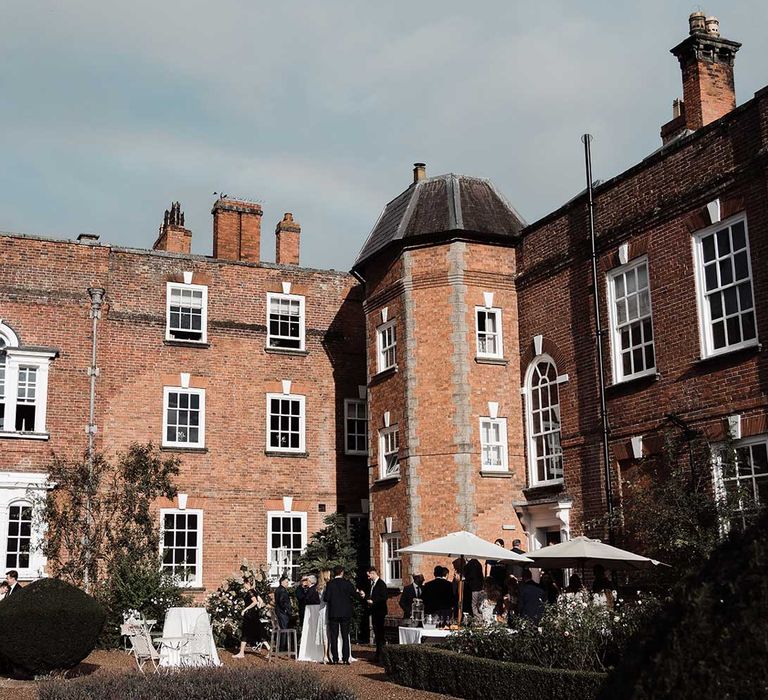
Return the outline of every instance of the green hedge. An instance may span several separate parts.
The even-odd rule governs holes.
[[[560,700],[571,697],[581,700],[591,700],[596,697],[605,680],[605,674],[598,673],[545,668],[515,663],[498,661],[465,655],[424,645],[385,646],[384,663],[387,674],[394,682],[410,687],[472,700],[551,700]]]
[[[70,680],[58,679],[42,682],[39,686],[39,700],[102,700],[106,698],[124,700],[148,700],[158,698],[165,700],[297,700],[356,700],[355,694],[334,684],[323,681],[318,674],[307,669],[295,668],[270,668],[236,667],[199,669],[156,675],[132,673],[99,673],[91,676]]]
[[[79,589],[61,580],[44,578],[30,584],[0,603],[0,669],[17,676],[24,677],[47,674],[52,671],[69,669],[77,665],[95,648],[106,617],[105,611],[96,600]]]

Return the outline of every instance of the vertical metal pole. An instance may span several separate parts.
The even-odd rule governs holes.
[[[92,336],[91,363],[88,369],[90,380],[89,411],[89,419],[86,430],[88,440],[87,455],[88,477],[88,485],[86,493],[86,518],[87,526],[84,535],[84,551],[85,567],[83,581],[85,591],[90,592],[90,548],[89,536],[92,525],[92,494],[94,463],[94,444],[96,431],[95,412],[96,379],[99,374],[97,364],[97,323],[101,316],[101,307],[104,300],[105,290],[101,288],[87,288],[91,301],[90,315],[92,322]]]
[[[589,227],[591,246],[592,278],[593,290],[593,308],[595,321],[597,353],[598,357],[600,409],[602,429],[602,446],[606,502],[608,518],[608,532],[610,544],[614,544],[614,533],[611,472],[609,449],[609,426],[605,390],[605,380],[603,352],[603,332],[600,309],[595,224],[592,176],[591,151],[590,144],[593,137],[589,134],[584,134],[582,138],[584,145],[587,186]]]

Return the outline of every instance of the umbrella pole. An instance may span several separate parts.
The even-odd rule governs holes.
[[[463,598],[464,578],[465,560],[464,555],[461,555],[461,564],[459,585],[458,608],[458,624],[461,625],[463,612]]]

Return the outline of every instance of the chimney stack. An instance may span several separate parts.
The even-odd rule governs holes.
[[[153,250],[160,250],[177,253],[190,254],[191,250],[191,231],[184,227],[184,215],[179,202],[174,202],[169,209],[165,211],[163,224],[160,226],[158,237],[153,246]]]
[[[284,214],[283,220],[278,223],[275,230],[276,240],[276,263],[280,264],[295,265],[299,265],[300,234],[301,228],[298,222],[294,221],[292,213],[288,212]]]
[[[422,180],[426,179],[426,164],[418,162],[414,163],[413,174],[413,182],[416,183]]]
[[[661,130],[662,139],[665,144],[686,130],[694,131],[722,117],[734,109],[736,105],[733,68],[735,56],[742,44],[719,37],[719,19],[705,16],[703,12],[693,12],[689,18],[689,37],[670,51],[678,58],[682,70],[683,92],[683,102],[680,109],[681,115],[664,125]]]
[[[214,204],[212,212],[214,218],[213,225],[213,257],[231,260],[250,262],[260,262],[260,229],[262,213],[262,209],[260,204],[246,200],[230,198],[222,195]]]

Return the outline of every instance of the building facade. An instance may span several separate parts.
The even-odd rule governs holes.
[[[463,528],[487,538],[521,539],[529,550],[568,538],[607,510],[592,295],[598,293],[605,335],[610,470],[614,501],[620,503],[622,479],[646,456],[659,451],[662,433],[671,418],[718,441],[731,431],[740,455],[735,473],[712,472],[717,486],[748,485],[760,500],[768,499],[768,365],[760,340],[768,336],[768,276],[763,260],[768,251],[768,88],[736,108],[732,66],[740,44],[721,38],[716,20],[693,13],[688,38],[672,50],[683,71],[683,99],[675,101],[673,119],[661,128],[662,148],[617,177],[595,186],[598,286],[593,290],[586,194],[528,226],[489,180],[450,174],[430,178],[420,163],[408,188],[386,205],[349,274],[303,268],[299,264],[300,227],[288,213],[276,226],[276,264],[259,261],[262,207],[227,197],[213,205],[213,257],[189,255],[191,235],[176,204],[167,213],[153,250],[124,249],[84,237],[78,243],[2,234],[0,277],[0,551],[7,566],[30,578],[42,574],[45,564],[37,551],[28,490],[45,488],[50,453],[76,460],[86,447],[91,346],[90,289],[105,289],[105,303],[97,327],[96,446],[112,456],[132,443],[153,441],[182,460],[178,501],[157,504],[164,566],[193,568],[188,585],[208,590],[238,568],[241,559],[269,562],[273,575],[288,570],[325,513],[345,511],[356,534],[362,563],[373,560],[393,589],[418,567],[427,573],[432,560],[400,558],[398,548]]]

